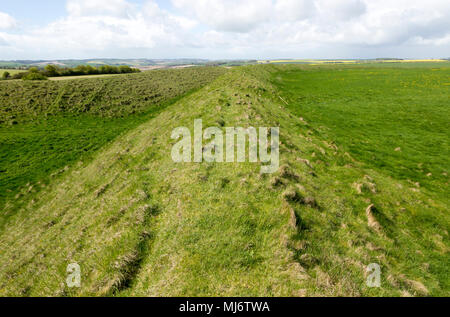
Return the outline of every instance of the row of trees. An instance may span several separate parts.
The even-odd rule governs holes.
[[[5,80],[12,79],[35,80],[45,80],[49,77],[70,76],[96,75],[101,74],[120,74],[135,73],[140,72],[140,70],[129,66],[114,66],[104,65],[99,67],[95,67],[88,65],[80,65],[74,68],[62,68],[55,65],[47,65],[43,70],[36,67],[30,68],[27,72],[23,72],[12,75],[7,71],[4,72],[1,79]]]
[[[140,70],[126,65],[120,66],[116,66],[104,65],[99,67],[95,67],[88,65],[80,65],[74,68],[62,68],[55,65],[47,65],[44,70],[43,74],[48,77],[69,76],[93,75],[100,74],[120,74],[133,73],[140,72]]]

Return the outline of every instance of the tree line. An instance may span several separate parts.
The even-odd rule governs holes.
[[[12,75],[7,71],[4,72],[1,77],[2,80],[14,79],[31,80],[45,80],[49,77],[76,76],[90,75],[109,74],[120,74],[135,73],[142,72],[138,69],[128,66],[124,65],[120,66],[116,66],[104,65],[99,67],[95,67],[88,65],[80,65],[76,67],[72,68],[64,68],[54,65],[48,65],[41,69],[35,67],[31,67],[28,71],[19,73]]]

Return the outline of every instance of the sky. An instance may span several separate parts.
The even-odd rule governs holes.
[[[0,0],[0,60],[38,59],[139,58],[161,59],[172,58],[241,59],[271,59],[294,58],[337,59],[394,57],[399,58],[450,58],[450,0],[208,0],[8,0]]]

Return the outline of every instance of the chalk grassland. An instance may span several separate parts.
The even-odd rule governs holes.
[[[86,160],[97,150],[120,134],[133,128],[146,121],[166,106],[187,93],[201,87],[226,71],[220,68],[198,68],[182,70],[166,70],[115,77],[49,82],[32,82],[12,81],[0,82],[0,209],[8,197],[11,203],[15,203],[14,197],[21,197],[20,189],[27,191],[36,191],[47,183],[49,176],[81,159]]]
[[[433,181],[423,186],[414,184],[422,171],[412,171],[408,179],[392,172],[392,166],[402,169],[414,155],[403,147],[397,152],[388,145],[389,152],[404,157],[400,160],[378,156],[377,160],[386,160],[388,166],[373,164],[353,147],[351,137],[341,137],[340,132],[349,124],[349,135],[355,133],[360,112],[353,107],[373,108],[377,112],[395,111],[406,138],[393,133],[398,140],[409,142],[410,135],[415,135],[424,157],[436,156],[438,165],[448,166],[443,144],[433,144],[434,148],[423,149],[420,139],[444,132],[449,130],[435,114],[438,109],[446,116],[448,104],[443,102],[447,87],[435,85],[448,77],[448,70],[442,69],[430,80],[423,80],[421,68],[406,74],[402,70],[373,68],[361,73],[349,66],[328,66],[314,67],[266,65],[234,68],[200,90],[182,98],[142,124],[118,137],[87,161],[81,161],[64,170],[37,193],[25,190],[17,200],[27,201],[18,213],[11,204],[3,212],[11,215],[0,230],[0,294],[24,296],[52,295],[57,296],[352,296],[445,296],[449,294],[449,224],[448,201],[443,192],[433,191]],[[275,175],[261,175],[259,164],[173,163],[170,153],[175,140],[170,139],[171,130],[180,126],[192,127],[194,119],[202,118],[204,126],[281,127],[280,169]],[[372,146],[375,155],[385,150],[384,135],[377,135],[377,126],[383,129],[383,120],[368,120],[364,137]],[[82,267],[81,289],[65,286],[67,264],[76,262]],[[368,288],[366,266],[376,262],[382,267],[381,288]],[[405,99],[411,98],[413,86],[419,93],[411,109],[413,113],[422,106],[422,119],[408,120]],[[371,93],[363,84],[355,87],[355,96],[349,92],[350,83],[358,81],[376,83]],[[341,120],[327,119],[319,110],[341,115]],[[433,172],[432,179],[444,187],[448,181]],[[425,82],[433,87],[419,88]],[[429,99],[422,91],[430,90]],[[389,94],[392,103],[385,103]]]
[[[358,159],[373,167],[386,172],[394,177],[419,183],[436,192],[449,193],[444,185],[448,185],[449,153],[449,138],[448,121],[450,117],[449,96],[450,65],[440,68],[430,67],[426,69],[396,68],[381,69],[370,66],[362,67],[348,67],[332,66],[315,68],[301,67],[277,73],[274,78],[274,82],[285,95],[285,100],[290,100],[290,109],[307,120],[330,139],[346,146],[347,150]]]

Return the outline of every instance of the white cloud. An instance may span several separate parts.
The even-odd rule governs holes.
[[[366,12],[366,5],[364,1],[360,0],[316,0],[316,6],[318,9],[318,13],[322,19],[329,21],[339,21],[352,19],[356,18],[360,16]]]
[[[68,12],[70,16],[92,16],[105,15],[119,17],[126,17],[131,10],[133,9],[133,5],[124,0],[68,0],[66,6]]]
[[[314,1],[306,0],[278,0],[275,4],[275,11],[277,15],[281,20],[290,22],[300,20],[308,19],[315,15],[317,9],[315,5]]]
[[[30,30],[23,34],[3,34],[4,40],[17,49],[14,53],[24,54],[31,50],[37,58],[64,58],[91,57],[95,56],[102,57],[116,57],[116,53],[130,54],[134,57],[145,55],[138,55],[144,50],[153,50],[158,51],[179,46],[187,39],[186,32],[196,25],[196,22],[187,18],[173,15],[163,10],[153,1],[147,1],[140,10],[124,0],[97,0],[93,1],[79,0],[68,0],[67,5],[68,16],[53,22],[43,27]]]
[[[186,12],[203,24],[209,27],[211,31],[216,31],[221,41],[228,37],[230,47],[248,38],[264,42],[268,45],[291,45],[296,43],[300,45],[318,43],[360,45],[400,45],[409,41],[414,41],[418,43],[417,39],[426,39],[432,42],[439,43],[450,33],[450,2],[443,0],[432,0],[425,2],[418,0],[376,0],[275,0],[271,1],[206,0],[171,0],[175,7]],[[219,32],[236,32],[232,36],[223,35],[219,36]],[[210,40],[213,33],[209,32],[207,36]],[[261,32],[266,34],[262,37],[258,36]]]
[[[12,17],[6,13],[0,12],[0,29],[10,29],[16,26],[16,20]]]
[[[8,46],[8,44],[1,34],[0,35],[0,46]]]
[[[178,57],[233,58],[326,57],[376,57],[381,56],[412,57],[416,51],[419,57],[445,57],[450,49],[450,1],[443,0],[348,0],[172,0],[174,10],[164,10],[153,0],[147,0],[141,5],[122,0],[67,0],[67,15],[43,27],[0,32],[0,45],[8,45],[8,50],[0,50],[0,58],[34,58],[129,57],[171,58]],[[5,18],[0,20],[0,25],[14,26],[16,21],[6,23]]]
[[[175,7],[191,14],[201,22],[219,31],[232,32],[247,32],[253,29],[262,23],[266,22],[271,18],[272,4],[272,0],[228,0],[224,1],[218,0],[171,0]]]

